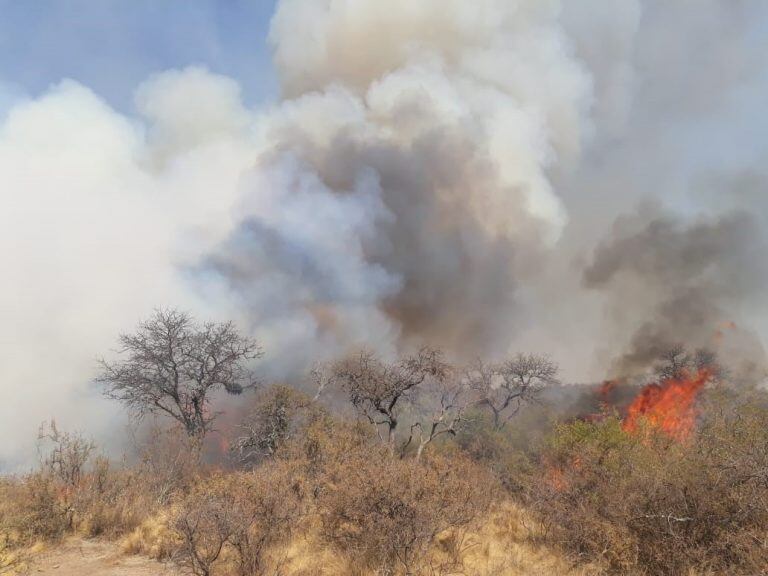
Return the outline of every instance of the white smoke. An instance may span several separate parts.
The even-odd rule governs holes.
[[[118,114],[86,88],[72,81],[63,81],[41,97],[14,105],[0,128],[0,188],[4,197],[0,218],[1,264],[4,276],[0,299],[0,339],[3,351],[1,375],[4,402],[0,403],[0,459],[26,458],[37,426],[46,418],[57,417],[64,426],[100,431],[111,425],[117,408],[98,400],[99,394],[89,389],[96,357],[112,349],[117,333],[133,326],[155,306],[176,303],[205,312],[207,306],[195,297],[182,273],[184,266],[220,240],[228,230],[229,211],[236,196],[238,178],[255,154],[247,138],[235,131],[241,116],[231,81],[193,69],[150,80],[138,93],[148,119],[139,121]],[[189,130],[186,147],[177,143],[181,123]]]

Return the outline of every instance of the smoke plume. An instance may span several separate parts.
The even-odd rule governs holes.
[[[729,213],[718,217],[685,222],[671,215],[647,207],[638,213],[617,219],[612,234],[595,249],[592,262],[584,271],[584,283],[588,288],[606,291],[609,295],[611,326],[607,327],[617,343],[611,377],[633,375],[653,365],[666,352],[678,344],[717,350],[726,344],[733,348],[726,356],[727,362],[764,360],[759,338],[744,328],[739,310],[747,310],[762,298],[762,291],[768,276],[768,267],[760,256],[768,247],[757,220],[745,212]]]
[[[443,347],[452,358],[499,357],[514,351],[547,351],[563,363],[565,377],[579,382],[641,367],[658,347],[672,341],[705,346],[722,331],[755,361],[767,325],[759,290],[765,281],[765,221],[733,202],[740,175],[762,161],[742,136],[746,110],[760,109],[768,86],[759,31],[768,19],[761,2],[713,0],[672,6],[657,0],[562,2],[555,0],[279,0],[271,25],[270,42],[281,91],[280,100],[253,111],[244,104],[238,81],[196,66],[153,74],[134,91],[135,112],[119,112],[88,87],[66,78],[35,98],[0,88],[0,242],[4,281],[0,291],[0,340],[5,355],[0,370],[0,468],[27,462],[38,422],[56,416],[63,428],[80,428],[104,441],[119,436],[120,412],[91,386],[97,356],[110,353],[119,332],[130,330],[156,306],[178,306],[204,319],[232,319],[263,345],[262,377],[292,379],[316,362],[365,345],[387,356],[423,343]],[[746,202],[764,207],[764,181],[758,179]],[[766,130],[751,123],[756,141],[765,141]]]

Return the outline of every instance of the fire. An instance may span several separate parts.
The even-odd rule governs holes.
[[[562,492],[569,488],[572,478],[571,473],[581,470],[583,463],[581,457],[576,456],[571,459],[566,468],[555,464],[551,463],[546,466],[546,471],[545,480],[551,489],[557,492]]]
[[[695,403],[698,394],[710,378],[712,372],[707,368],[699,370],[695,374],[685,373],[679,377],[667,379],[661,382],[647,385],[628,407],[627,413],[623,426],[624,430],[631,432],[637,431],[640,421],[644,420],[650,425],[661,430],[672,438],[682,441],[686,440],[694,430],[696,416]]]
[[[597,393],[599,400],[601,410],[606,410],[610,407],[612,403],[610,400],[611,395],[614,391],[619,383],[619,380],[606,380],[598,389]]]

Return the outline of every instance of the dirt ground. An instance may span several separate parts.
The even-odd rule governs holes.
[[[150,559],[134,556],[122,556],[114,544],[100,541],[72,540],[57,548],[40,554],[32,561],[29,572],[30,575],[47,574],[58,576],[185,576],[186,573],[171,565],[166,565]]]

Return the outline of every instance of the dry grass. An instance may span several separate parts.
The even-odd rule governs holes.
[[[512,501],[504,501],[492,512],[478,521],[475,529],[461,533],[457,539],[455,532],[449,530],[439,534],[427,551],[425,565],[419,573],[430,576],[437,574],[459,576],[597,576],[604,573],[597,565],[575,566],[561,554],[540,543],[541,528],[530,513]],[[304,518],[300,529],[288,540],[270,548],[268,555],[271,568],[279,569],[280,576],[376,576],[376,570],[364,568],[355,556],[328,545],[323,533],[323,526],[317,514]],[[121,546],[124,553],[138,553],[161,559],[167,557],[174,544],[169,516],[164,514],[150,520],[122,540]],[[229,574],[232,567],[223,562],[216,574]]]
[[[173,510],[164,510],[146,519],[132,531],[120,539],[120,549],[123,554],[130,555],[143,555],[156,560],[163,560],[171,558],[174,552],[179,547],[179,539],[170,526],[171,519],[174,514]]]
[[[595,576],[604,572],[595,565],[576,567],[561,554],[540,543],[541,535],[541,527],[529,512],[514,502],[504,501],[488,518],[483,521],[477,530],[466,535],[464,539],[461,560],[462,574],[469,576],[547,576],[555,575],[572,576]]]

